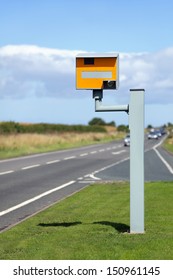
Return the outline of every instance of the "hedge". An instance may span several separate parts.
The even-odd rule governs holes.
[[[106,132],[105,128],[101,126],[81,125],[75,125],[55,124],[40,123],[32,124],[24,124],[11,121],[9,122],[1,122],[0,125],[0,134],[9,134],[28,133],[32,133],[45,134],[63,132],[76,132],[80,133],[87,132]]]

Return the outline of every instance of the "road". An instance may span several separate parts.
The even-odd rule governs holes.
[[[93,145],[80,148],[35,155],[13,159],[0,161],[0,232],[32,215],[60,200],[78,191],[91,183],[102,180],[129,180],[129,147],[124,147],[122,141],[117,141],[112,143]],[[145,140],[145,181],[159,180],[173,180],[173,157],[161,148],[160,144],[162,139],[157,142],[154,140]]]

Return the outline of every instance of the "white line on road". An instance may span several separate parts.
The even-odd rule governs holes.
[[[112,152],[112,154],[116,155],[126,152],[126,150],[120,150],[122,151]]]
[[[168,163],[162,156],[156,148],[155,146],[153,149],[164,164],[172,175],[173,173],[173,169],[172,168]]]
[[[75,181],[71,181],[67,183],[50,190],[43,193],[30,199],[19,204],[3,211],[1,213],[0,211],[0,216],[2,216],[8,213],[18,209],[31,203],[41,198],[50,194],[66,187],[74,183],[75,183]]]
[[[90,174],[89,177],[95,180],[101,180],[101,179],[97,177],[93,174]]]
[[[8,171],[2,172],[1,171],[0,176],[2,175],[9,174],[14,172],[14,170],[10,170]]]
[[[50,161],[46,162],[47,165],[52,164],[59,162],[61,161],[59,160],[52,160],[54,161]]]
[[[163,157],[159,152],[157,149],[164,141],[165,140],[167,136],[163,137],[161,141],[154,146],[153,149],[164,164],[167,168],[171,174],[173,174],[173,170],[171,166],[169,164]]]
[[[94,175],[101,172],[101,171],[105,171],[107,169],[120,164],[121,163],[126,161],[129,160],[129,157],[127,157],[117,162],[110,165],[104,167],[100,169],[93,172],[92,175],[96,176]],[[90,173],[89,176],[91,175]],[[87,174],[86,176],[88,176]]]
[[[39,165],[41,164],[37,164],[35,165],[27,166],[20,169],[24,170],[31,169],[37,167],[41,166]]]
[[[89,175],[91,174],[88,174],[84,175],[84,178],[91,176]]]
[[[64,158],[64,160],[68,160],[76,158],[76,156],[70,156],[72,157],[68,157]]]
[[[162,144],[166,138],[167,136],[167,135],[161,139],[161,141],[154,146],[153,149],[155,149],[161,145],[162,145]]]
[[[80,154],[80,157],[87,156],[89,154],[87,153],[82,153],[84,154]]]

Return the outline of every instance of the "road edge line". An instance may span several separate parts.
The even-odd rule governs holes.
[[[173,174],[173,170],[171,166],[169,164],[162,156],[159,152],[155,146],[153,149],[156,153],[158,157],[159,157],[166,167],[171,174]]]
[[[153,147],[153,149],[157,155],[161,160],[164,164],[170,173],[173,174],[173,170],[171,166],[169,164],[159,152],[157,149],[161,144],[162,146],[162,144],[165,140],[167,136],[165,137],[158,143]]]
[[[14,211],[35,201],[54,192],[58,190],[62,189],[76,182],[77,181],[69,181],[69,182],[59,186],[55,188],[45,192],[32,198],[21,203],[17,205],[0,212],[0,216],[4,216],[6,214]]]

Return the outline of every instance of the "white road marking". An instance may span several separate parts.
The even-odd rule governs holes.
[[[157,149],[157,147],[158,147],[163,143],[167,136],[166,134],[166,136],[162,138],[162,140],[153,147],[153,149],[164,164],[167,168],[171,174],[173,174],[173,170],[171,166],[169,164],[163,157],[159,152]]]
[[[87,174],[83,177],[85,178],[90,176],[92,174]]]
[[[112,152],[112,154],[116,155],[126,152],[126,150],[120,150],[122,151]]]
[[[0,212],[0,216],[2,216],[13,211],[18,209],[31,203],[41,198],[50,194],[66,187],[76,182],[77,181],[69,181],[69,182],[59,186],[55,188],[45,192],[28,200],[21,203],[17,205],[5,210]]]
[[[61,161],[59,160],[54,160],[52,161],[46,162],[47,165],[52,164],[59,162]]]
[[[80,154],[80,157],[87,156],[89,154],[87,153],[82,153],[84,154]]]
[[[166,138],[167,136],[166,134],[166,136],[162,138],[163,139],[152,148],[155,149],[159,146],[162,145],[162,144]]]
[[[68,157],[64,158],[64,160],[68,160],[76,158],[76,156],[70,156],[72,157]]]
[[[37,164],[35,165],[27,166],[20,169],[24,170],[31,169],[37,167],[41,166],[39,165],[41,164]]]
[[[9,174],[14,172],[14,170],[10,170],[8,171],[2,172],[1,171],[0,176],[2,175]]]
[[[130,159],[131,158],[127,157],[117,162],[110,165],[104,167],[98,170],[97,170],[90,174],[86,174],[84,177],[84,178],[88,178],[88,179],[90,178],[95,180],[93,181],[91,180],[91,183],[93,183],[99,180],[101,180],[101,178],[95,176],[95,174],[100,173],[100,172],[110,168],[114,166],[119,165],[121,163]],[[84,181],[79,181],[79,183],[86,183],[90,182],[90,180],[82,180]]]
[[[93,172],[92,174],[95,176],[95,174],[96,174],[107,169],[112,167],[118,165],[123,162],[129,160],[129,157],[127,157],[117,162],[110,165],[104,167],[100,169]],[[91,175],[90,173],[89,175]]]
[[[90,152],[90,154],[96,154],[97,152],[98,151],[94,151]]]
[[[101,179],[97,177],[93,174],[89,174],[91,175],[89,177],[95,180],[101,180]]]
[[[99,152],[104,152],[106,150],[104,149],[100,149]]]
[[[155,146],[153,149],[164,164],[167,168],[171,174],[173,174],[173,170],[171,166],[169,164],[162,156],[156,148]]]

